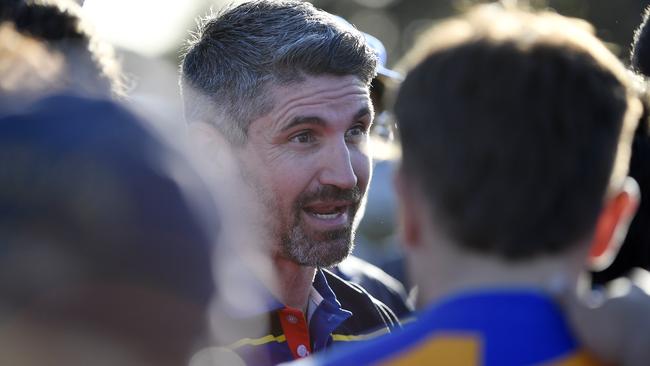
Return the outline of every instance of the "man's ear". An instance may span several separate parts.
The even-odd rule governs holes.
[[[640,196],[638,184],[633,178],[627,177],[621,190],[606,200],[597,221],[594,235],[589,255],[589,264],[592,270],[599,271],[608,267],[614,259],[627,233],[628,228],[635,214],[638,207]]]
[[[417,247],[421,241],[422,231],[421,222],[422,218],[418,211],[416,187],[414,187],[414,182],[409,179],[404,172],[404,168],[400,165],[396,171],[394,178],[394,185],[398,200],[398,221],[402,231],[402,242],[408,247]]]

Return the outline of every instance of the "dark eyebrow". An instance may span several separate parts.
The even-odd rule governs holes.
[[[305,124],[308,125],[314,125],[323,126],[327,123],[319,117],[313,116],[300,116],[293,119],[285,126],[280,130],[283,132],[292,128],[296,126]],[[364,107],[357,112],[353,118],[353,122],[365,116],[370,114],[370,108]]]
[[[362,119],[360,118],[367,116],[365,115],[370,115],[370,109],[366,107],[359,110],[354,117],[353,120],[355,120]]]
[[[305,124],[310,125],[316,125],[323,126],[327,123],[320,118],[315,116],[303,116],[299,117],[296,117],[290,121],[290,122],[280,130],[283,132],[292,128],[296,126]]]

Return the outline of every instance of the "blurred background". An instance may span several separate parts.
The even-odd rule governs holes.
[[[196,18],[217,10],[234,1],[217,0],[78,0],[101,38],[114,45],[129,80],[129,94],[136,106],[159,122],[172,136],[183,126],[178,84],[178,70],[184,42],[196,27]],[[388,52],[388,67],[393,66],[410,47],[419,33],[437,20],[454,14],[470,5],[487,1],[460,0],[312,0],[315,6],[346,18],[360,30],[375,36],[383,42]],[[405,280],[399,260],[399,248],[395,240],[395,207],[391,186],[392,162],[379,159],[376,165],[365,218],[360,227],[355,254],[381,267],[400,280]],[[650,1],[625,0],[502,0],[506,2],[517,2],[537,8],[550,8],[562,14],[586,19],[594,25],[600,38],[607,42],[615,53],[627,64],[634,29],[641,23],[641,14]]]
[[[167,110],[178,109],[180,102],[177,90],[176,74],[184,41],[195,27],[195,19],[206,14],[212,9],[216,11],[228,4],[241,0],[77,0],[83,3],[84,10],[101,37],[115,46],[119,51],[126,71],[131,78],[131,95],[154,103],[158,102],[157,97],[164,97],[167,101],[157,107],[161,115],[170,116]],[[394,65],[413,42],[418,33],[438,19],[451,15],[472,4],[486,1],[463,0],[311,0],[316,6],[347,19],[359,29],[375,36],[383,42],[388,52],[388,66]],[[518,0],[538,8],[552,8],[562,14],[586,19],[594,24],[600,37],[611,44],[613,48],[623,59],[627,59],[634,29],[640,22],[642,11],[650,1],[624,0]],[[175,75],[169,81],[161,75]],[[503,0],[509,2],[518,2],[516,0]]]
[[[84,8],[100,35],[118,47],[149,57],[166,59],[174,65],[178,63],[178,51],[195,23],[194,19],[212,9],[217,10],[228,4],[244,1],[209,0],[84,0]],[[374,35],[382,40],[392,58],[388,62],[393,63],[409,48],[419,31],[436,20],[453,14],[469,5],[488,1],[461,0],[311,0],[314,5],[332,13],[337,14],[347,19],[361,30]],[[639,24],[641,11],[648,5],[650,1],[626,0],[503,0],[507,2],[523,3],[538,8],[551,8],[562,14],[587,19],[595,25],[601,38],[617,46],[621,52],[626,54],[634,27]]]

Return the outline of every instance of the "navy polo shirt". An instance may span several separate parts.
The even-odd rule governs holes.
[[[372,297],[359,286],[348,282],[326,270],[318,269],[316,274],[309,300],[307,315],[298,309],[288,307],[276,300],[270,301],[268,312],[244,319],[237,319],[242,328],[246,329],[247,323],[263,320],[269,321],[266,334],[253,334],[249,337],[241,337],[225,346],[235,352],[249,365],[271,365],[298,359],[334,346],[340,343],[347,343],[365,340],[387,333],[399,326],[398,320],[388,307]]]

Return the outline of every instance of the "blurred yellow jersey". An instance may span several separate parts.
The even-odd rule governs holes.
[[[315,365],[375,365],[390,366],[413,365],[496,366],[521,365],[561,365],[565,366],[598,365],[599,363],[580,347],[573,335],[559,306],[549,297],[543,293],[532,289],[491,289],[480,291],[467,292],[448,297],[421,312],[413,323],[405,326],[403,330],[380,338],[342,348],[329,353],[319,355],[310,362]]]

